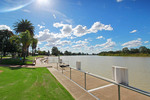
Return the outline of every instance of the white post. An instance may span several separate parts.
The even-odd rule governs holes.
[[[81,63],[82,62],[78,61],[76,63],[76,68],[79,70],[81,70]]]
[[[114,66],[112,67],[113,71],[113,80],[117,82],[118,83],[126,85],[128,85],[128,69],[125,67]]]
[[[61,64],[62,63],[62,59],[59,59],[59,63]]]

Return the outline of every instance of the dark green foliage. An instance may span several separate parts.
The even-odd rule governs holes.
[[[53,47],[52,50],[52,55],[58,56],[60,53],[60,52],[57,47]]]
[[[67,51],[66,52],[65,50],[64,55],[72,55],[72,53]]]
[[[47,55],[50,56],[50,52],[49,49]]]
[[[142,46],[139,48],[139,52],[142,53],[148,53],[148,49],[144,46]]]
[[[14,34],[13,35],[12,31],[6,30],[0,30],[0,51],[3,52],[3,56],[6,56],[6,52],[11,52],[9,53],[17,52],[17,47],[14,42],[10,42],[10,40],[9,40]]]
[[[125,46],[122,50],[122,52],[127,54],[128,52],[129,54],[129,49],[126,47]]]
[[[14,23],[14,29],[16,32],[17,33],[25,32],[27,29],[30,33],[31,37],[35,36],[34,35],[34,27],[32,23],[26,19],[25,20],[23,19],[21,20],[17,21],[19,22]]]
[[[23,65],[24,64],[22,60],[18,59],[14,59],[10,58],[12,59],[2,59],[4,60],[0,61],[0,65],[1,64],[14,65]]]
[[[145,46],[141,46],[141,47],[138,48],[140,49],[136,48],[131,48],[130,50],[126,47],[121,50],[123,51],[108,51],[100,52],[99,55],[104,56],[150,56],[150,49],[146,48]]]

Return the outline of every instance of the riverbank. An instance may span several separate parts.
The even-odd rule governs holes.
[[[99,56],[117,56],[130,57],[150,57],[150,54],[146,54],[139,53],[135,54],[99,54]]]

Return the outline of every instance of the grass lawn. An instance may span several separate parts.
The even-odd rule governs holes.
[[[2,67],[1,65],[0,70],[0,100],[73,100],[73,98],[69,93],[55,78],[46,68],[16,68]]]
[[[44,57],[46,55],[40,55],[36,56],[29,56],[25,58],[28,60],[35,60],[35,57]]]

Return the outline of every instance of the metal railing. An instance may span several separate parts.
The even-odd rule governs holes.
[[[70,71],[69,76],[68,78],[82,88],[89,93],[94,97],[99,100],[99,98],[94,95],[87,90],[87,75],[89,75],[102,80],[106,81],[115,85],[117,85],[118,90],[117,88],[118,94],[118,100],[121,100],[121,96],[120,89],[121,91],[120,87],[126,88],[127,89],[141,94],[146,96],[150,97],[150,93],[142,90],[140,89],[138,89],[134,87],[121,84],[119,84],[114,81],[107,78],[105,78],[101,76],[97,75],[87,72],[86,72],[82,70],[78,70],[75,68],[69,66],[68,69],[69,67],[69,73]],[[73,69],[80,72],[84,73],[84,87],[83,87],[76,82],[72,80],[72,69]],[[61,68],[61,73],[64,74],[64,70],[63,72],[64,68]],[[57,71],[59,67],[59,63],[57,63]],[[64,61],[63,63],[65,63]]]

